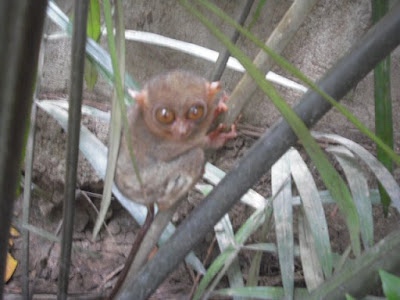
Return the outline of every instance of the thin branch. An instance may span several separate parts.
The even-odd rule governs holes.
[[[226,67],[226,65],[230,56],[230,55],[229,51],[225,48],[219,55],[211,77],[212,81],[219,81]],[[247,17],[254,2],[254,0],[247,0],[242,9],[236,21],[238,24],[243,25]],[[233,29],[233,31],[231,34],[230,41],[235,45],[239,37],[239,33],[237,29]]]
[[[67,299],[69,275],[71,256],[73,228],[74,219],[77,170],[77,166],[79,150],[80,126],[84,68],[86,37],[86,30],[89,0],[75,0],[73,36],[72,41],[71,76],[70,80],[71,84],[70,92],[69,96],[70,104],[68,124],[68,134],[66,164],[67,165],[66,172],[65,188],[63,214],[63,222],[64,220],[62,235],[60,265],[60,272],[58,280],[58,297],[61,299]]]

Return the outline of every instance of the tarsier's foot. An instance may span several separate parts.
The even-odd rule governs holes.
[[[236,123],[232,124],[231,129],[229,132],[225,132],[226,126],[225,124],[221,124],[214,130],[207,135],[207,143],[208,147],[215,148],[219,148],[223,146],[228,140],[236,137],[237,136],[236,127]]]

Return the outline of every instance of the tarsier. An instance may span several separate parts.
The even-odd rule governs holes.
[[[185,71],[172,71],[172,72],[156,77],[147,83],[141,92],[129,91],[136,100],[136,105],[128,112],[129,131],[143,187],[141,188],[134,171],[126,142],[126,137],[122,137],[116,174],[116,183],[123,193],[135,202],[147,205],[157,203],[160,210],[167,209],[180,199],[199,180],[202,175],[205,162],[204,149],[209,148],[220,148],[227,140],[236,136],[234,125],[229,132],[223,132],[224,126],[220,125],[217,129],[208,133],[210,127],[216,116],[227,109],[225,96],[220,100],[216,100],[216,95],[221,89],[219,82],[209,82],[202,78]]]
[[[112,292],[110,298],[118,297],[122,283],[127,284],[125,277],[132,278],[146,261],[149,253],[154,247],[178,203],[201,177],[204,171],[205,160],[204,149],[221,147],[227,140],[236,137],[235,124],[231,127],[229,132],[224,132],[225,126],[221,124],[214,130],[209,132],[212,123],[219,114],[227,110],[225,94],[220,101],[216,97],[221,88],[220,82],[211,82],[185,71],[173,71],[163,75],[156,77],[147,83],[140,92],[129,91],[131,96],[136,99],[136,104],[128,111],[129,130],[123,134],[130,134],[136,160],[142,182],[141,186],[135,173],[127,145],[126,137],[122,136],[117,165],[115,180],[117,185],[121,191],[133,201],[145,205],[150,209],[147,219],[134,244],[127,260],[126,266]],[[151,224],[153,204],[157,204],[160,211]],[[148,234],[144,237],[146,230]]]

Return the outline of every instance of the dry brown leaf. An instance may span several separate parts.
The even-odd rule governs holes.
[[[11,256],[11,254],[7,253],[6,271],[5,274],[4,282],[8,282],[8,281],[14,273],[18,264],[18,261]]]

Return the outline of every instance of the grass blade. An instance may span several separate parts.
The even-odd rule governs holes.
[[[263,6],[266,4],[267,0],[260,0],[255,12],[253,18],[250,23],[248,27],[249,32],[251,29],[257,21],[258,20],[262,10]]]
[[[248,276],[246,284],[246,286],[256,286],[258,283],[259,274],[262,256],[263,253],[259,249],[255,254],[251,262],[251,264],[248,272]],[[269,233],[271,230],[273,224],[271,216],[272,211],[271,210],[267,210],[266,212],[265,221],[259,234],[260,240],[262,241],[266,241]],[[276,251],[276,246],[275,248],[275,253]]]
[[[293,220],[292,205],[291,198],[292,198],[290,174],[290,164],[288,152],[278,160],[273,166],[271,170],[271,178],[272,194],[275,199],[273,205],[276,233],[276,237],[278,249],[282,280],[286,298],[293,299],[294,282],[294,253]],[[283,184],[283,188],[279,193],[278,190]]]
[[[88,19],[87,28],[87,37],[91,37],[94,41],[98,42],[101,35],[100,9],[99,0],[90,0]],[[85,60],[85,81],[88,89],[92,91],[97,81],[98,76],[98,72],[95,65],[87,58]]]
[[[374,86],[375,108],[375,131],[377,136],[389,147],[393,150],[393,131],[392,108],[391,89],[390,66],[390,54],[388,57],[378,64],[374,70]],[[372,0],[372,14],[373,22],[375,23],[389,11],[389,0]],[[381,147],[377,147],[377,159],[392,173],[393,171],[393,162],[391,158]],[[379,190],[385,216],[387,216],[388,210],[390,203],[390,197],[386,192],[382,185],[379,185]]]
[[[225,249],[231,245],[234,246],[234,234],[232,225],[229,218],[227,213],[221,220],[220,222],[216,224],[214,228],[219,247],[222,253]],[[238,257],[235,257],[230,267],[227,271],[227,274],[229,282],[229,286],[233,288],[244,287],[243,276],[240,267]],[[239,297],[234,300],[239,300]]]
[[[400,188],[396,181],[387,169],[370,153],[366,149],[354,142],[346,138],[333,134],[327,134],[312,132],[313,136],[318,139],[327,139],[340,144],[344,146],[350,150],[355,154],[363,161],[364,161],[371,170],[382,185],[391,198],[393,206],[400,212]]]
[[[367,180],[364,175],[359,163],[351,152],[346,148],[342,146],[338,146],[336,147],[328,147],[326,151],[333,153],[344,171],[348,183],[354,199],[360,219],[361,235],[364,247],[367,249],[373,245],[374,237],[374,233],[372,207],[372,202],[371,204]]]
[[[379,270],[379,274],[381,278],[382,283],[382,287],[384,291],[384,293],[387,298],[387,299],[392,300],[399,299],[400,297],[400,277],[398,277],[385,271],[381,270]]]
[[[122,74],[124,74],[125,66],[125,49],[124,26],[122,7],[120,0],[116,1],[116,17],[117,20],[116,33],[117,44],[115,48],[111,45],[113,38],[113,31],[109,27],[109,17],[106,17],[108,39],[112,60],[118,60],[118,70],[113,63],[114,73],[120,72],[119,76],[116,76],[116,84],[113,91],[111,117],[109,140],[109,148],[107,160],[107,166],[102,198],[99,213],[93,231],[93,239],[94,241],[102,225],[111,202],[112,187],[121,136],[122,120],[122,113],[124,112],[124,108],[120,108],[121,104],[124,106],[122,91],[124,83]],[[111,14],[106,8],[106,1],[104,2],[105,8],[104,10],[106,15]],[[126,114],[123,118],[126,119]]]
[[[300,248],[300,253],[304,276],[304,277],[308,291],[312,291],[317,287],[324,281],[324,277],[323,272],[316,250],[316,246],[311,229],[310,224],[304,216],[304,211],[300,209],[298,217],[299,240]]]
[[[317,256],[324,272],[326,278],[330,277],[332,273],[332,256],[328,228],[323,207],[319,195],[317,187],[310,171],[298,152],[292,148],[289,152],[290,166],[291,172],[302,201],[302,207],[306,218],[305,223],[309,224],[308,228],[310,229],[313,239]]]

